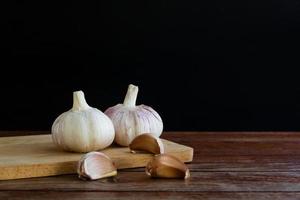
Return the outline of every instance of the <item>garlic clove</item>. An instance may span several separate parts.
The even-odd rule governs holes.
[[[160,138],[157,137],[147,133],[144,133],[134,138],[132,142],[130,143],[129,147],[132,153],[133,151],[133,154],[136,150],[141,151],[145,151],[156,154],[163,154],[164,152],[164,146]]]
[[[91,152],[86,154],[79,160],[78,165],[77,172],[79,176],[79,178],[86,180],[94,180],[113,176],[117,175],[117,170],[114,163],[113,162],[108,156],[102,153],[98,152]]]
[[[170,155],[165,154],[162,154],[154,156],[152,160],[148,162],[145,171],[148,176],[158,178],[182,178],[186,179],[190,177],[190,172],[186,165],[181,161],[175,157]]]

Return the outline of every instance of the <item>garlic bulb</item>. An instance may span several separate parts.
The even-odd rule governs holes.
[[[128,146],[136,136],[145,133],[149,133],[157,137],[161,135],[163,128],[163,123],[161,118],[158,113],[149,106],[143,105],[136,106],[136,102],[138,90],[138,87],[131,84],[128,87],[127,93],[123,104],[118,104],[112,107],[108,108],[105,112],[111,119],[114,125],[116,133],[115,142],[123,146]]]
[[[109,146],[113,142],[115,134],[113,125],[110,119],[103,113],[99,110],[88,105],[84,97],[84,93],[81,91],[77,91],[73,93],[73,107],[68,111],[63,113],[58,117],[57,117],[52,126],[52,137],[53,141],[56,145],[64,150],[68,151],[81,152],[88,152],[103,149]]]

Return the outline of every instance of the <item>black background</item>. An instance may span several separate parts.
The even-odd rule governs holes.
[[[49,130],[55,118],[61,113],[72,107],[72,92],[80,89],[84,91],[89,104],[102,110],[123,101],[128,83],[137,84],[140,88],[138,103],[149,105],[158,111],[164,120],[165,130],[300,130],[300,83],[298,70],[299,66],[300,8],[300,1],[293,0],[289,1],[193,1],[166,0],[154,1],[62,1],[58,3],[41,1],[10,1],[9,5],[1,6],[2,19],[1,28],[1,78],[0,82],[1,98],[0,130]]]

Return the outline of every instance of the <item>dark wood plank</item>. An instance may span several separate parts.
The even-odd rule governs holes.
[[[192,172],[190,180],[166,179],[152,179],[147,177],[144,172],[120,172],[117,177],[88,182],[79,180],[75,175],[68,175],[62,176],[41,178],[25,179],[10,181],[0,181],[0,190],[43,190],[76,191],[129,191],[156,191],[161,192],[165,191],[192,192],[200,191],[205,192],[209,191],[211,192],[215,191],[240,192],[250,191],[254,192],[300,192],[300,172]]]
[[[0,137],[18,136],[34,135],[39,135],[50,134],[50,131],[35,131],[27,130],[24,130],[20,131],[0,131]]]
[[[167,131],[162,134],[162,138],[171,139],[186,142],[184,141],[190,142],[192,137],[194,139],[191,141],[250,141],[266,141],[264,140],[271,141],[294,141],[295,138],[300,138],[300,132],[274,132],[270,131],[244,132],[243,131],[237,132],[216,132],[198,131],[194,132],[188,131],[189,132],[180,131],[182,132],[171,131]],[[23,130],[19,131],[0,131],[0,137],[15,136],[29,135],[50,134],[50,131],[40,131]]]
[[[193,147],[195,156],[205,156],[210,155],[215,156],[252,155],[256,156],[277,155],[282,155],[286,156],[295,155],[300,155],[300,147],[299,143],[300,139],[300,132],[165,132],[161,137],[181,144]],[[51,132],[43,131],[1,131],[0,136],[24,135],[39,134],[48,134]]]
[[[296,171],[300,171],[300,156],[199,156],[195,155],[192,163],[187,164],[188,168],[192,171],[204,172],[205,171],[209,172],[220,171],[236,172],[241,171],[248,172],[246,171],[261,172],[277,172]],[[144,168],[136,168],[132,169],[125,169],[121,171],[144,171]]]
[[[277,200],[296,200],[300,199],[300,193],[288,192],[280,192],[276,193],[266,192],[217,192],[213,193],[209,192],[74,192],[46,191],[7,191],[3,192],[0,192],[0,199],[19,200],[37,200],[44,199],[42,200],[51,199],[76,200],[94,200],[98,199],[115,200],[123,199],[126,200],[139,199],[148,200],[155,200],[159,199],[174,200],[199,199],[212,200],[264,200],[268,199]]]
[[[238,171],[269,172],[273,172],[296,171],[300,171],[300,156],[288,155],[290,156],[195,156],[194,162],[188,164],[189,168],[193,171],[233,171]]]
[[[243,155],[253,155],[257,156],[276,155],[282,155],[287,156],[294,155],[300,155],[300,146],[298,141],[292,142],[283,142],[285,143],[279,142],[204,142],[185,144],[194,148],[194,154],[199,156],[212,155],[224,156]],[[179,143],[184,144],[183,141]]]
[[[244,131],[236,132],[205,132],[200,131],[194,132],[180,132],[173,131],[169,132],[162,133],[162,137],[166,139],[170,137],[177,140],[177,139],[183,141],[190,141],[190,138],[193,138],[194,141],[249,141],[292,141],[296,138],[300,139],[300,132],[273,132],[269,131],[265,132],[266,131],[258,132],[260,131],[254,132],[242,132]],[[184,136],[189,135],[188,138]]]
[[[171,140],[194,148],[194,156],[205,156],[210,155],[215,156],[252,155],[256,156],[277,155],[282,155],[286,156],[295,155],[300,155],[300,136],[299,132],[181,132],[179,133],[173,132],[163,134],[163,138]]]
[[[300,132],[274,132],[270,131],[244,132],[243,131],[237,132],[218,132],[196,131],[192,132],[190,131],[186,132],[182,131],[181,132],[173,131],[167,131],[162,134],[162,138],[179,140],[180,141],[185,141],[190,142],[192,137],[194,139],[191,141],[237,141],[235,140],[242,141],[240,140],[247,141],[261,141],[265,140],[270,141],[292,141],[296,138],[300,139]],[[0,137],[15,136],[29,135],[50,134],[50,131],[34,131],[30,130],[12,131],[5,131],[1,130],[0,133]]]

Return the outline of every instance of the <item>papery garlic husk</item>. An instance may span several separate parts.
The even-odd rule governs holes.
[[[116,132],[115,141],[118,144],[124,146],[128,146],[132,141],[135,137],[143,133],[148,133],[152,134],[157,137],[161,136],[163,129],[163,123],[161,118],[159,114],[155,110],[148,106],[144,105],[140,105],[136,106],[136,102],[138,91],[138,87],[131,84],[128,87],[127,93],[123,104],[118,104],[112,107],[108,108],[104,113],[109,116],[113,123]]]
[[[86,154],[79,160],[77,168],[77,172],[80,178],[84,180],[95,180],[108,177],[115,176],[117,175],[117,169],[114,163],[108,156],[103,153],[99,152],[90,152]]]
[[[129,147],[132,153],[134,153],[137,151],[144,151],[156,154],[163,154],[164,152],[164,147],[163,143],[160,138],[148,133],[144,133],[144,134],[139,135],[135,138],[133,140],[130,144]]]
[[[186,179],[190,177],[190,173],[188,168],[187,167],[182,161],[175,157],[171,155],[165,154],[161,154],[155,156],[150,160],[146,166],[145,171],[147,175],[152,177],[155,178],[181,178]]]
[[[52,138],[54,143],[60,148],[67,151],[82,152],[87,152],[104,149],[109,146],[113,142],[115,135],[114,127],[111,120],[104,113],[97,109],[89,106],[86,102],[83,91],[77,91],[73,93],[73,107],[68,111],[61,114],[54,122],[52,126]]]

